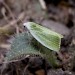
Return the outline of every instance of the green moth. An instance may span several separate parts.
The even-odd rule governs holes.
[[[47,28],[33,22],[28,22],[23,24],[25,25],[23,26],[27,27],[27,28],[34,38],[44,46],[51,50],[53,50],[57,52],[58,50],[59,52],[61,42],[61,38],[63,38],[63,36],[62,35],[51,30]]]

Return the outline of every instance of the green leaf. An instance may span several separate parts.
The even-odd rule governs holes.
[[[50,30],[49,29],[35,23],[31,22],[26,22],[28,23],[24,23],[24,27],[25,25],[35,39],[39,42],[44,46],[50,49],[55,51],[59,51],[61,42],[61,38],[63,38],[63,36],[62,35]]]
[[[12,44],[11,45],[11,50],[6,54],[6,58],[8,61],[13,60],[14,60],[18,57],[19,57],[24,54],[28,54],[26,55],[31,54],[39,54],[41,53],[37,50],[39,49],[36,49],[32,44],[32,40],[33,38],[29,33],[25,32],[23,33],[22,33],[18,36],[14,37],[16,38],[14,39]],[[23,56],[23,58],[24,58],[24,57]]]

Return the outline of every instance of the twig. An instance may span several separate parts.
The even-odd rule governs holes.
[[[39,0],[40,3],[42,8],[45,10],[47,9],[46,5],[44,0]]]
[[[9,21],[5,13],[6,13],[6,11],[4,7],[1,9],[1,12],[5,20],[9,23]]]
[[[11,15],[12,19],[15,20],[15,18],[13,14],[12,13],[12,12],[9,7],[4,1],[3,3],[4,5]],[[19,34],[19,32],[18,27],[16,22],[16,32],[18,36]]]
[[[0,30],[8,28],[11,26],[17,27],[14,25],[21,20],[24,19],[24,12],[23,12],[19,15],[18,19],[10,21],[8,24],[4,25],[2,26],[4,27],[0,27]],[[20,30],[22,31],[21,27]],[[5,18],[6,18],[6,17],[5,16]]]
[[[23,75],[25,75],[26,72],[27,74],[27,69],[29,66],[28,64],[24,69]]]
[[[1,48],[5,48],[9,50],[11,46],[10,44],[0,44],[0,45]]]
[[[3,3],[4,5],[11,15],[12,19],[15,20],[14,14],[12,12],[8,5],[4,2]],[[15,22],[16,26],[16,32],[18,36],[19,34],[19,28],[17,24],[17,22]],[[21,18],[20,21],[22,22]]]

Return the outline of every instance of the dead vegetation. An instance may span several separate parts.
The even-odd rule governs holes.
[[[20,35],[18,34],[24,31],[22,24],[25,22],[30,21],[31,21],[41,24],[46,27],[51,29],[64,35],[64,40],[63,38],[62,43],[61,50],[60,50],[62,55],[57,55],[57,56],[60,61],[61,64],[62,62],[62,66],[60,68],[56,69],[51,69],[48,74],[48,75],[52,74],[50,75],[61,75],[59,74],[63,75],[67,74],[68,75],[75,75],[71,72],[75,72],[74,70],[75,66],[75,62],[72,61],[75,61],[75,50],[74,52],[75,46],[75,30],[74,32],[75,25],[75,21],[74,23],[75,17],[75,8],[73,3],[71,4],[70,2],[66,2],[63,0],[62,0],[56,4],[55,4],[52,2],[50,2],[50,3],[45,0],[0,0],[0,65],[1,63],[0,68],[0,74],[2,69],[3,70],[3,74],[0,75],[7,75],[5,74],[10,75],[10,74],[15,75],[47,75],[43,72],[45,72],[45,66],[44,68],[34,72],[36,72],[36,74],[32,71],[28,69],[27,62],[26,64],[22,64],[27,61],[22,61],[14,63],[7,64],[7,67],[1,67],[3,66],[2,62],[4,61],[4,58],[6,54],[10,49],[11,44],[15,34]],[[24,74],[24,72],[26,73],[27,71],[27,74]],[[33,66],[29,67],[32,68]],[[33,65],[35,66],[36,65],[38,64]],[[36,69],[38,68],[36,67],[35,67]],[[43,64],[46,65],[48,64]],[[62,69],[61,71],[59,70]],[[47,65],[46,67],[48,67]],[[27,70],[26,68],[27,66]],[[29,72],[30,71],[32,72]]]

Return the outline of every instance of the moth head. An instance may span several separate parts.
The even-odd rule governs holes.
[[[26,28],[29,29],[30,29],[30,26],[34,23],[32,22],[27,22],[22,25]]]

